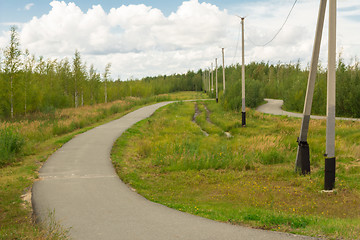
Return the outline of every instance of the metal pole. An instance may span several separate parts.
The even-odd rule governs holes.
[[[222,61],[223,65],[222,63],[223,67],[223,94],[225,94],[225,73],[224,58],[224,48],[222,48]]]
[[[213,74],[213,63],[211,63],[211,91],[213,94],[214,88],[213,79],[214,81]]]
[[[215,86],[216,84],[215,88],[216,86],[216,101],[218,104],[218,79],[217,64],[217,58],[215,58],[215,77],[216,75],[215,79],[216,83]]]
[[[244,17],[241,17],[242,31],[242,125],[243,127],[246,126],[246,118],[245,101],[245,65],[244,48]]]
[[[331,190],[334,188],[335,180],[335,108],[336,86],[336,0],[329,0],[329,27],[328,60],[328,66],[327,89],[327,118],[326,137],[325,172],[325,190]]]
[[[304,106],[303,116],[301,128],[300,133],[298,140],[298,147],[295,167],[295,171],[299,171],[301,169],[301,174],[306,174],[310,173],[310,165],[309,146],[307,142],[307,138],[313,98],[316,77],[318,64],[319,54],[324,22],[327,0],[321,0],[319,10],[316,31],[313,50],[311,64],[309,73],[308,78],[308,82],[307,89]]]

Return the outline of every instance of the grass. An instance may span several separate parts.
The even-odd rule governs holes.
[[[23,151],[16,155],[12,162],[7,162],[4,167],[0,167],[0,239],[67,239],[67,230],[64,229],[49,216],[50,225],[46,227],[40,226],[35,224],[32,214],[32,205],[22,199],[22,195],[30,191],[33,183],[38,177],[38,170],[51,154],[65,143],[70,140],[76,135],[104,123],[118,118],[129,112],[148,104],[161,101],[176,100],[181,100],[206,97],[200,93],[192,92],[182,92],[173,94],[158,96],[148,99],[131,98],[111,103],[92,106],[81,107],[76,109],[63,109],[47,115],[45,114],[31,115],[26,119],[20,119],[10,122],[0,122],[0,129],[10,128],[17,132],[25,141]]]
[[[141,121],[122,135],[114,145],[112,156],[113,162],[121,179],[148,199],[176,209],[220,221],[277,231],[281,231],[333,239],[356,239],[360,234],[360,151],[359,138],[360,122],[337,121],[336,140],[337,164],[336,191],[329,193],[321,192],[324,182],[325,120],[311,120],[309,138],[312,171],[311,175],[301,176],[294,173],[294,165],[297,147],[297,137],[302,119],[267,115],[247,109],[247,127],[241,127],[241,113],[224,111],[216,102],[207,101],[196,103],[203,114],[198,116],[204,122],[204,105],[209,109],[211,122],[218,131],[209,131],[210,135],[206,137],[201,130],[206,128],[201,121],[191,121],[195,111],[195,103],[182,103],[172,104],[157,111],[151,118]],[[229,138],[217,132],[229,131],[233,137]]]
[[[5,127],[7,128],[0,129],[0,167],[10,163],[15,160],[16,156],[21,152],[24,144],[24,140],[22,136],[15,130],[11,127]]]

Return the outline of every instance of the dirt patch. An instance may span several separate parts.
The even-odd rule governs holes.
[[[32,199],[32,189],[30,186],[22,196],[21,194],[21,199],[23,200],[23,204],[22,202],[23,207],[30,206],[32,206],[31,197]]]
[[[192,121],[195,122],[196,118],[200,113],[201,115],[201,113],[198,107],[197,103],[195,103],[195,113],[193,117]]]
[[[196,118],[200,113],[201,115],[201,112],[198,107],[197,103],[195,103],[195,113],[192,120],[195,124],[197,124],[205,136],[209,136],[209,134],[201,128],[201,126],[196,122]]]

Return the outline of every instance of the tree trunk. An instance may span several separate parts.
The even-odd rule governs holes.
[[[108,82],[105,81],[105,103],[107,103],[107,84],[106,83]]]
[[[15,117],[14,116],[13,105],[13,76],[11,76],[10,79],[10,83],[11,87],[10,92],[10,97],[11,113],[11,118]]]

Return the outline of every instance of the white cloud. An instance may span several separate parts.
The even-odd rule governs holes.
[[[271,63],[295,61],[299,59],[306,65],[310,60],[319,4],[312,0],[299,1],[284,28],[273,42],[265,47],[256,46],[250,42],[263,44],[272,38],[284,21],[293,3],[282,0],[275,0],[260,2],[249,2],[236,6],[228,10],[220,10],[217,6],[207,3],[200,3],[196,0],[190,0],[182,3],[177,10],[166,17],[160,10],[142,4],[123,6],[113,9],[106,13],[100,5],[96,5],[86,11],[82,11],[75,3],[66,3],[62,1],[54,1],[50,3],[52,8],[50,12],[40,17],[35,17],[30,21],[22,25],[20,33],[22,46],[38,56],[61,58],[67,56],[71,58],[76,48],[80,51],[84,60],[89,64],[93,63],[98,70],[103,71],[107,62],[112,62],[112,74],[115,79],[118,75],[123,79],[134,77],[185,72],[190,69],[195,70],[210,66],[210,62],[216,57],[221,58],[221,47],[225,47],[226,64],[232,64],[237,40],[239,25],[239,18],[228,13],[229,11],[248,16],[245,21],[246,61],[270,61]],[[360,3],[355,0],[344,0],[339,3],[338,49],[343,48],[343,57],[350,58],[360,54],[360,46],[355,44],[360,42],[360,35],[353,30],[358,28],[358,20],[353,19],[360,7]],[[327,24],[325,24],[322,52],[322,62],[326,62]],[[241,42],[238,48],[238,52],[235,61],[240,61]],[[4,43],[4,33],[0,38],[0,45]]]
[[[28,3],[30,4],[26,4],[24,8],[24,9],[28,11],[29,10],[34,6],[34,3]]]

